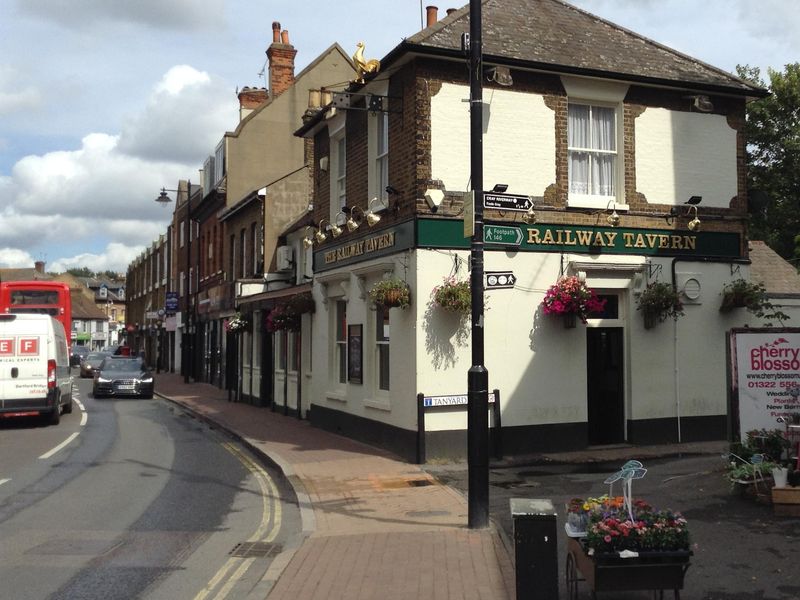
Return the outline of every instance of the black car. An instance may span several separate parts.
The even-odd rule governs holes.
[[[76,345],[78,344],[72,346],[70,354],[70,367],[79,366],[84,357],[86,357],[89,353],[89,348],[84,345]]]
[[[99,369],[95,371],[93,385],[93,394],[95,398],[110,396],[119,397],[134,396],[149,399],[153,397],[154,384],[152,375],[142,359],[138,357],[116,356],[108,356],[102,362]]]
[[[99,367],[104,359],[109,356],[104,352],[91,352],[81,359],[80,364],[80,378],[89,378],[93,377],[94,373]]]

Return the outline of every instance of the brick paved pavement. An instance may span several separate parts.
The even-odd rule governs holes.
[[[442,485],[416,465],[408,464],[389,453],[313,427],[309,423],[265,409],[228,401],[226,392],[207,384],[187,384],[176,374],[157,374],[156,392],[232,433],[257,452],[264,455],[284,472],[297,493],[306,536],[300,547],[277,557],[259,589],[259,595],[275,600],[378,600],[430,599],[435,600],[501,600],[514,598],[514,573],[509,552],[495,529],[471,530],[467,528],[467,502],[461,494],[448,486]]]

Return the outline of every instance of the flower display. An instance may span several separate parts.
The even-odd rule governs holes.
[[[603,496],[598,498],[573,498],[567,506],[568,522],[585,520],[586,526],[585,545],[596,552],[617,552],[622,550],[639,551],[677,551],[689,549],[690,541],[687,521],[680,513],[669,510],[656,510],[647,502],[640,500],[633,501],[633,519],[626,509],[623,497],[613,497]]]
[[[224,326],[226,331],[233,333],[238,333],[246,329],[248,324],[247,320],[241,313],[237,312],[230,318],[224,322]]]
[[[656,281],[648,284],[638,297],[637,304],[637,310],[640,310],[644,314],[646,322],[646,327],[650,328],[654,325],[653,321],[663,322],[669,317],[676,319],[684,315],[683,306],[679,294],[672,284],[665,282]]]
[[[595,292],[589,288],[576,276],[566,276],[560,278],[556,283],[548,289],[542,302],[543,314],[548,315],[576,315],[584,325],[591,314],[602,312],[605,306],[606,300],[598,298]]]
[[[444,279],[443,283],[433,289],[431,296],[432,303],[448,311],[464,315],[471,313],[471,291],[470,282],[465,280],[461,281],[457,280],[452,276]]]
[[[278,304],[269,312],[266,318],[266,330],[271,333],[284,330],[289,331],[299,331],[300,327],[300,314],[295,313],[285,304]]]
[[[408,284],[404,281],[397,278],[390,278],[381,280],[375,283],[369,291],[368,295],[373,304],[386,308],[390,308],[395,307],[403,309],[407,308],[410,304],[410,290]]]

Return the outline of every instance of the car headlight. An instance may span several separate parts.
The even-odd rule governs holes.
[[[98,376],[96,380],[100,383],[110,383],[112,380],[108,378],[106,378],[102,376]]]
[[[143,383],[151,383],[153,382],[153,378],[152,376],[148,376],[140,379],[140,382]]]

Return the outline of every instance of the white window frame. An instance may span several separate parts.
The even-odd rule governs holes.
[[[622,131],[622,108],[620,103],[616,103],[570,98],[568,106],[588,106],[590,111],[590,121],[592,108],[609,108],[614,110],[614,150],[602,150],[591,147],[585,148],[576,148],[568,146],[567,156],[569,177],[568,190],[571,186],[572,178],[569,172],[570,156],[573,151],[585,152],[596,155],[602,154],[614,156],[613,178],[614,184],[614,193],[609,195],[587,194],[581,194],[569,191],[568,196],[568,206],[573,207],[578,207],[604,209],[628,209],[627,205],[619,199],[624,196],[624,180],[623,157],[624,153],[620,150],[623,146]],[[569,129],[569,115],[566,122]],[[566,137],[569,141],[569,130]],[[588,178],[591,180],[591,173]]]
[[[390,346],[391,332],[384,338],[382,328],[386,327],[391,328],[391,312],[389,308],[377,308],[375,314],[373,338],[375,346],[374,353],[374,390],[376,395],[387,394],[391,391],[391,351]],[[382,372],[385,360],[387,375],[386,387],[382,387]],[[382,348],[386,348],[386,353],[382,355]]]
[[[332,354],[333,359],[331,372],[332,378],[332,384],[337,388],[344,388],[348,381],[347,360],[347,301],[342,299],[336,299],[332,313],[332,333],[331,338],[333,343]],[[340,326],[340,309],[344,310],[344,324]],[[343,334],[340,340],[340,334]]]
[[[346,191],[347,161],[345,126],[345,116],[343,112],[331,118],[328,126],[329,140],[329,153],[330,157],[328,174],[330,183],[329,194],[330,199],[329,206],[329,219],[331,223],[335,222],[336,217],[347,203]],[[339,177],[340,169],[344,174]],[[344,152],[339,153],[343,148]]]
[[[368,188],[370,196],[366,201],[376,198],[380,201],[373,203],[372,209],[377,211],[386,207],[388,203],[388,194],[385,189],[389,184],[388,172],[389,164],[388,156],[389,152],[389,113],[384,111],[368,112]],[[388,81],[384,81],[374,89],[374,94],[384,97],[388,95]],[[381,108],[388,108],[386,105]]]

